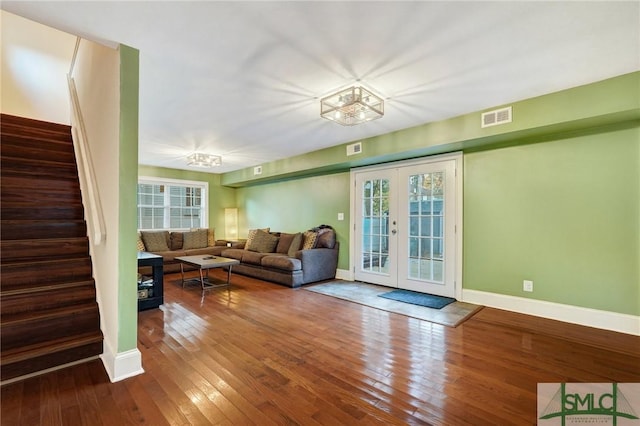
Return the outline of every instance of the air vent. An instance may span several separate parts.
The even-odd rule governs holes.
[[[256,166],[255,168],[254,166],[253,173],[255,175],[261,175],[262,173],[262,166]]]
[[[507,107],[483,113],[481,117],[481,127],[483,128],[508,123],[512,121],[512,107]]]
[[[362,151],[362,144],[363,143],[359,142],[347,146],[346,149],[346,155],[349,156],[357,154],[360,154]]]

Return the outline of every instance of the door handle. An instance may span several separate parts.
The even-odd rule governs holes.
[[[398,232],[396,231],[398,230],[394,229],[390,232],[394,235]]]

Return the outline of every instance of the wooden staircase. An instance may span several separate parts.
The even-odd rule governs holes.
[[[0,118],[1,159],[0,171],[0,376],[3,381],[96,356],[102,353],[102,336],[86,228],[70,127],[2,114]]]

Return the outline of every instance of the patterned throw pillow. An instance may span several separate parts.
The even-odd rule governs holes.
[[[137,250],[140,251],[146,251],[146,249],[141,237],[141,233],[139,231],[137,234]]]
[[[245,244],[245,248],[248,248],[252,242],[252,241],[255,237],[255,236],[259,229],[250,229],[248,233],[248,235],[247,240]],[[270,228],[262,228],[264,229],[260,229],[260,230],[268,233],[270,230]]]
[[[160,252],[169,251],[169,231],[141,231],[142,240],[147,251],[152,252]]]
[[[208,246],[213,247],[211,246],[215,246],[215,229],[213,228],[209,228],[208,231]]]
[[[200,229],[195,231],[185,232],[183,236],[183,242],[182,249],[185,250],[201,248],[204,248],[208,246],[208,229]]]
[[[303,235],[303,242],[302,249],[304,250],[308,249],[312,249],[316,247],[317,239],[318,234],[316,232],[312,231],[306,231]]]
[[[250,244],[247,246],[247,250],[262,253],[272,253],[274,252],[279,239],[277,236],[268,233],[261,230],[257,230],[252,239]]]

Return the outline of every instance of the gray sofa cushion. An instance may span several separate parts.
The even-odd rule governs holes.
[[[242,260],[242,256],[247,251],[243,249],[231,248],[229,249],[223,250],[221,256],[224,257],[238,260]]]
[[[282,255],[268,255],[263,257],[261,263],[263,267],[275,268],[287,271],[294,271],[302,269],[302,262],[298,259]]]
[[[250,251],[245,250],[242,256],[241,262],[248,264],[259,265],[261,265],[261,259],[269,254],[264,253],[261,253]]]

